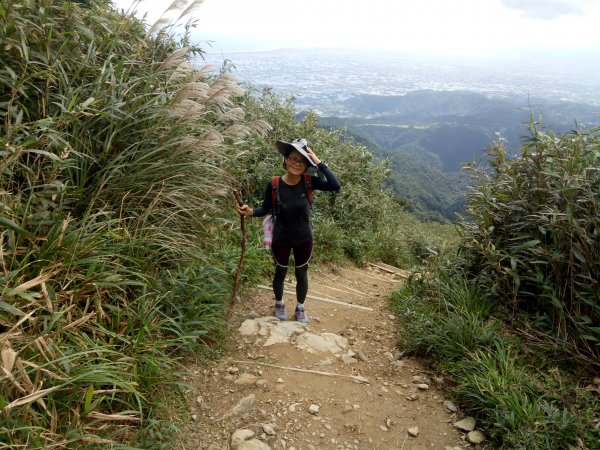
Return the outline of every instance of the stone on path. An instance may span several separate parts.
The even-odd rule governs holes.
[[[310,413],[315,415],[318,414],[320,408],[319,406],[315,404],[311,404],[309,407],[309,411]]]
[[[217,420],[221,420],[228,417],[235,415],[240,415],[249,412],[254,404],[256,398],[254,394],[251,394],[241,399],[228,413],[227,413]]]
[[[300,322],[292,321],[278,321],[280,322],[271,327],[270,331],[270,335],[266,342],[262,346],[268,346],[280,343],[284,343],[288,342],[293,335],[298,334],[304,333],[306,330],[306,325]]]
[[[238,448],[237,450],[271,450],[270,446],[264,442],[257,439],[252,439],[242,443]]]
[[[261,426],[265,434],[272,436],[276,434],[275,429],[275,425],[273,424],[262,424]]]
[[[463,431],[469,432],[474,430],[475,428],[476,422],[475,418],[471,417],[467,417],[455,423],[454,422],[454,426],[459,429]]]
[[[342,355],[342,361],[346,364],[348,365],[357,363],[358,361],[357,359],[350,355],[350,353]]]
[[[429,381],[427,377],[422,376],[418,375],[414,375],[412,378],[412,382],[415,384],[425,383],[429,383]]]
[[[252,385],[256,383],[258,379],[258,377],[252,374],[248,373],[243,373],[238,379],[234,381],[234,384],[243,386]]]
[[[457,412],[458,410],[457,406],[452,402],[450,401],[445,401],[444,404],[444,406],[448,411],[453,412]]]
[[[334,354],[339,353],[347,349],[348,345],[347,339],[333,333],[329,333],[315,334],[317,333],[306,332],[298,337],[296,340],[296,345],[300,350],[304,350],[310,353],[325,352],[329,352]]]
[[[249,336],[258,334],[259,330],[259,326],[257,321],[254,319],[246,319],[242,324],[238,330],[241,335],[244,336]]]
[[[408,429],[408,431],[409,435],[413,437],[417,437],[419,433],[419,428],[415,426]]]
[[[252,336],[250,335],[269,336],[263,346],[268,346],[280,343],[286,343],[295,334],[300,334],[306,332],[306,325],[299,322],[291,321],[280,321],[274,317],[261,317],[254,319],[248,319],[244,321],[238,330],[242,336]]]
[[[255,434],[252,430],[246,429],[238,429],[232,434],[231,441],[231,446],[233,450],[237,450],[241,444],[248,440],[254,438]]]
[[[470,443],[475,444],[479,444],[485,441],[486,439],[486,435],[482,432],[478,430],[473,430],[475,431],[471,431],[467,434],[467,438]]]
[[[297,407],[301,405],[301,403],[293,403],[289,405],[288,410],[291,412],[296,412],[297,408]]]

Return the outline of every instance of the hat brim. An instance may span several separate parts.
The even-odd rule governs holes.
[[[284,141],[276,140],[276,146],[279,152],[285,157],[290,151],[295,150],[299,152],[307,160],[309,164],[315,167],[317,166],[310,157],[305,149],[299,144],[293,143],[289,143]]]

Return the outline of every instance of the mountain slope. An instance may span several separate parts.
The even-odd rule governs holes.
[[[393,171],[389,184],[400,196],[410,200],[416,210],[434,210],[451,219],[464,202],[462,198],[466,185],[460,171],[465,162],[470,162],[484,157],[484,151],[493,141],[501,141],[510,152],[516,152],[524,136],[528,135],[528,126],[532,117],[557,132],[564,132],[577,126],[590,128],[598,123],[599,116],[597,107],[584,104],[541,99],[533,99],[524,103],[515,97],[494,97],[476,92],[419,90],[398,96],[359,94],[343,101],[344,110],[348,113],[347,117],[320,117],[320,126],[346,128],[348,134],[367,145],[376,156],[391,159]]]

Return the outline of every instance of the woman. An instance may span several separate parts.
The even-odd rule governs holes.
[[[284,176],[278,178],[275,191],[272,181],[267,185],[262,206],[254,209],[245,204],[237,207],[239,215],[260,217],[272,212],[274,219],[273,237],[271,249],[275,265],[275,273],[273,281],[273,289],[276,302],[274,310],[275,317],[281,320],[286,320],[287,316],[283,298],[284,282],[287,272],[290,253],[294,251],[297,305],[295,311],[295,320],[308,324],[308,317],[304,305],[308,289],[308,264],[312,253],[313,239],[311,221],[310,184],[313,190],[337,191],[341,188],[338,179],[307,145],[305,139],[296,139],[291,142],[277,141],[277,149],[284,157],[283,167],[287,170]],[[310,176],[310,183],[306,182],[304,174],[309,166],[316,167],[323,174],[325,179],[315,176]]]

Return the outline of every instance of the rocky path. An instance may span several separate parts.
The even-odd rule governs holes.
[[[429,372],[416,360],[404,357],[397,349],[396,320],[387,308],[386,296],[401,284],[405,275],[397,269],[380,265],[362,269],[340,268],[311,272],[309,296],[306,304],[310,322],[308,326],[292,321],[280,322],[271,317],[273,304],[271,291],[257,286],[236,308],[231,333],[231,350],[226,357],[217,361],[191,366],[185,380],[191,387],[188,393],[189,405],[192,416],[178,446],[183,449],[275,449],[279,450],[328,449],[454,449],[468,447],[464,435],[452,424],[460,419],[453,405],[445,399],[440,387],[443,381]],[[285,294],[288,316],[293,317],[295,302],[293,279],[289,279]]]

